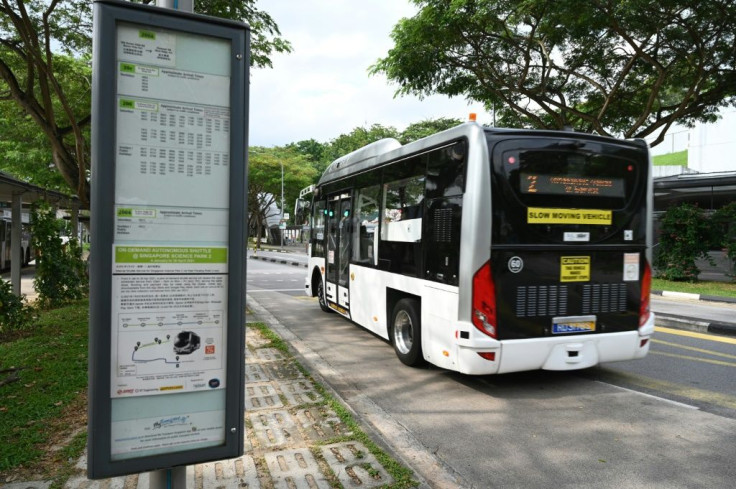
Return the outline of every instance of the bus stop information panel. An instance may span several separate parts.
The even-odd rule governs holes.
[[[244,24],[124,2],[98,0],[95,4],[92,227],[95,248],[91,256],[89,478],[100,478],[239,456],[243,450],[244,249],[246,188],[248,30]]]

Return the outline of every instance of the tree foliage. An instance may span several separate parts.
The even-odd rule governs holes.
[[[700,273],[694,261],[700,258],[710,260],[708,253],[713,247],[715,240],[715,236],[711,220],[707,218],[705,212],[697,206],[685,203],[677,206],[669,207],[660,220],[660,227],[659,246],[654,261],[658,276],[667,280],[696,282]]]
[[[92,2],[84,0],[0,0],[0,103],[11,101],[44,137],[47,146],[38,148],[50,152],[52,161],[63,180],[86,206],[89,202],[89,135],[91,88],[89,63],[91,51]],[[205,2],[195,2],[196,11],[203,14],[247,21],[251,28],[251,65],[258,67],[271,66],[270,57],[274,52],[290,52],[291,45],[281,37],[277,24],[267,13],[255,8],[256,0],[244,0],[237,2],[225,0],[213,0]],[[137,3],[152,3],[151,0],[143,0]]]
[[[267,219],[276,215],[273,211],[274,203],[279,210],[289,213],[298,197],[301,190],[313,183],[317,176],[317,172],[304,155],[298,153],[292,148],[276,148],[250,147],[249,152],[248,200],[249,218],[249,229],[255,230],[258,244],[262,235],[262,228]],[[283,181],[283,210],[281,201],[282,183]]]
[[[34,287],[38,294],[37,304],[43,308],[57,307],[84,297],[88,291],[88,282],[86,272],[86,265],[82,257],[82,248],[77,239],[73,238],[64,243],[60,237],[61,231],[67,226],[64,221],[57,219],[53,208],[47,203],[39,200],[33,207],[31,217],[32,234],[31,243],[34,249],[38,251],[34,283]]]
[[[733,103],[736,95],[736,53],[733,27],[736,23],[736,3],[731,0],[626,0],[452,0],[412,0],[421,9],[414,17],[401,20],[391,33],[395,46],[371,68],[372,73],[383,73],[400,87],[398,93],[423,96],[438,93],[454,96],[462,95],[484,104],[488,110],[495,110],[503,125],[559,129],[569,125],[586,132],[627,137],[653,137],[653,144],[660,143],[671,124],[715,121],[719,108]]]

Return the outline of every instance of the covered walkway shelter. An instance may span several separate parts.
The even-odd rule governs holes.
[[[72,197],[57,191],[49,190],[21,181],[4,172],[0,172],[0,203],[6,208],[10,208],[11,231],[9,240],[11,263],[11,281],[13,293],[20,296],[21,284],[21,274],[22,260],[18,251],[21,247],[22,225],[22,212],[24,206],[29,206],[39,200],[44,200],[59,209],[65,209],[70,211],[72,222],[72,229],[77,229],[78,225],[80,202],[77,197]],[[5,245],[9,244],[6,239]]]

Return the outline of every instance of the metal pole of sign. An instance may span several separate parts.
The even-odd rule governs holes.
[[[158,470],[149,473],[149,489],[186,489],[186,466],[179,466],[171,468]],[[194,0],[156,0],[156,6],[166,8],[188,12],[193,12],[194,6]]]
[[[281,248],[283,251],[284,237],[284,231],[283,227],[284,221],[284,171],[283,162],[281,162],[281,216],[279,226],[279,230],[281,238]]]

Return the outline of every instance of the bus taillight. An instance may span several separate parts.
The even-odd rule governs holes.
[[[650,316],[650,298],[652,274],[651,269],[647,260],[645,260],[644,272],[641,284],[641,295],[639,317],[639,326],[642,326],[646,323]]]
[[[497,321],[496,308],[495,287],[492,276],[490,261],[484,264],[475,274],[473,278],[472,307],[472,322],[477,329],[493,338],[497,338],[496,319]]]

